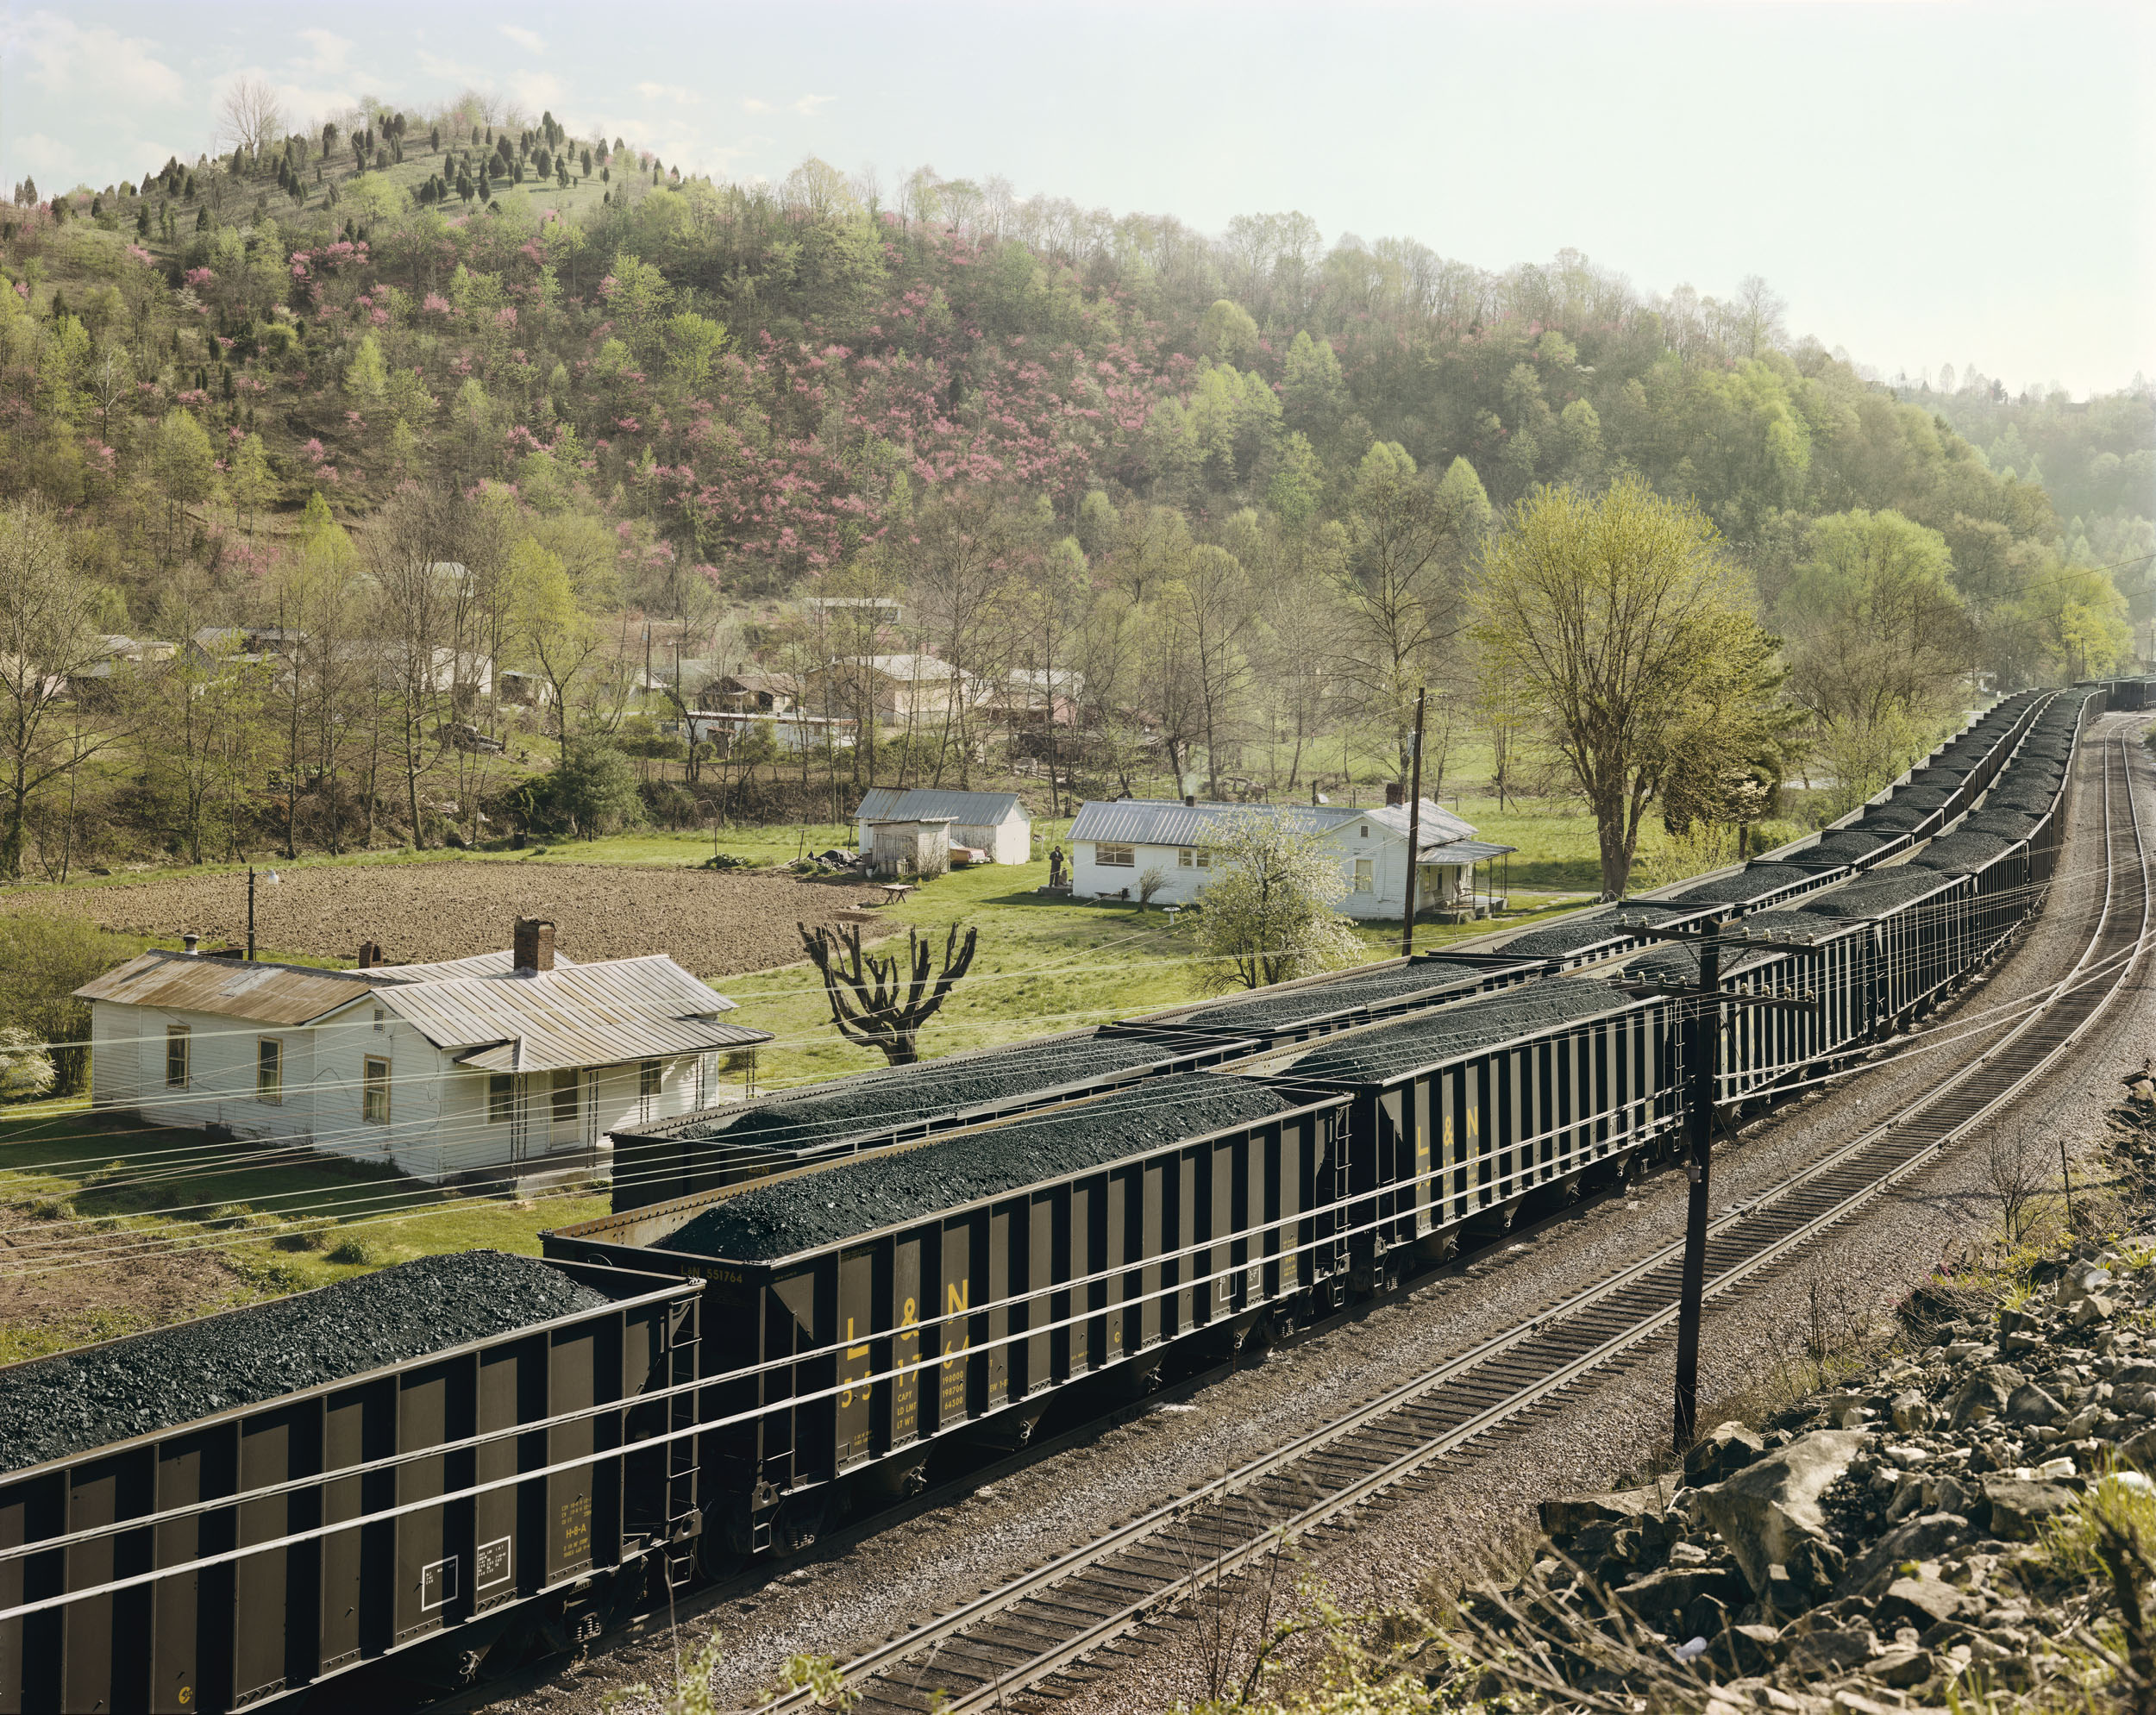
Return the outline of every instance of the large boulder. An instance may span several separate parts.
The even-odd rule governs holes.
[[[1742,1423],[1733,1421],[1721,1424],[1695,1442],[1685,1455],[1683,1470],[1688,1484],[1702,1487],[1721,1481],[1763,1455],[1766,1447],[1763,1438]]]
[[[1968,1537],[1970,1525],[1965,1517],[1937,1512],[1906,1520],[1881,1537],[1849,1563],[1837,1587],[1844,1594],[1877,1594],[1904,1562],[1941,1559],[1946,1551]]]
[[[1969,1376],[1949,1399],[1947,1407],[1952,1428],[1961,1429],[1991,1419],[2004,1411],[2014,1391],[2025,1384],[2027,1378],[2021,1372],[2006,1365],[1984,1366]]]
[[[2054,1482],[2002,1477],[1987,1477],[1983,1487],[1990,1505],[1990,1533],[2004,1541],[2034,1542],[2047,1520],[2076,1506],[2078,1498],[2073,1491]]]
[[[1659,1487],[1558,1498],[1542,1501],[1539,1508],[1541,1530],[1551,1541],[1564,1543],[1594,1524],[1621,1525],[1661,1512],[1667,1498]]]
[[[1721,1537],[1755,1593],[1765,1589],[1770,1566],[1787,1563],[1801,1544],[1828,1539],[1818,1498],[1846,1470],[1867,1438],[1861,1430],[1821,1430],[1803,1436],[1753,1462],[1718,1485],[1698,1491],[1702,1516]]]
[[[2022,1425],[2041,1425],[2056,1424],[2068,1414],[2063,1403],[2039,1384],[2031,1381],[2016,1389],[2007,1403],[2004,1414],[2010,1422]]]

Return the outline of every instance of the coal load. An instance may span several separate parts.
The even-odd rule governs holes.
[[[1987,832],[1963,830],[1934,842],[1910,861],[1909,868],[1921,868],[1937,873],[1970,873],[1981,870],[2006,853],[2016,842]]]
[[[848,1159],[826,1169],[760,1184],[716,1202],[661,1243],[664,1249],[746,1261],[768,1261],[912,1220],[936,1217],[963,1205],[1270,1117],[1295,1105],[1264,1086],[1226,1075],[1184,1073],[1163,1077],[1048,1113],[963,1132],[909,1149]]]
[[[1946,884],[1940,874],[1928,871],[1912,872],[1911,867],[1904,866],[1858,879],[1844,887],[1829,890],[1805,900],[1799,910],[1816,916],[1844,917],[1885,916],[1918,898],[1940,891]]]
[[[1824,834],[1814,846],[1791,854],[1786,861],[1808,868],[1833,867],[1853,864],[1882,849],[1894,836],[1866,833],[1852,827]]]
[[[1959,787],[1965,776],[1974,769],[1975,763],[1938,762],[1914,772],[1909,778],[1910,786],[1927,788],[1940,787],[1951,790]]]
[[[1935,806],[1911,804],[1905,805],[1897,802],[1874,807],[1866,811],[1862,819],[1862,827],[1866,831],[1904,832],[1913,829],[1921,823],[1935,817],[1939,813]]]
[[[1953,796],[1952,789],[1933,786],[1908,786],[1894,793],[1890,801],[1890,805],[1897,807],[1917,806],[1934,809],[1944,804]]]
[[[537,1259],[485,1250],[420,1258],[299,1295],[245,1307],[203,1320],[0,1369],[0,1470],[13,1471],[184,1424],[607,1304],[606,1298]]]
[[[743,1147],[776,1151],[799,1151],[837,1139],[897,1129],[943,1116],[986,1108],[1029,1094],[1102,1079],[1159,1061],[1173,1052],[1156,1042],[1091,1034],[1061,1041],[1020,1044],[1004,1049],[871,1074],[733,1113],[722,1113],[670,1135],[691,1142],[721,1141],[730,1149]]]
[[[1983,808],[1984,811],[2007,811],[2040,817],[2048,813],[2056,803],[2059,790],[2055,785],[2024,784],[2018,782],[1988,795]]]
[[[1635,928],[1659,926],[1687,914],[1667,906],[1641,904],[1620,907],[1589,918],[1576,919],[1526,933],[1505,943],[1501,950],[1508,955],[1539,958],[1565,957],[1584,949],[1626,938]]]
[[[1434,961],[1396,967],[1280,993],[1263,992],[1197,1011],[1176,1022],[1185,1024],[1233,1031],[1271,1030],[1414,994],[1478,981],[1483,973],[1472,966]]]
[[[1326,1083],[1363,1084],[1385,1081],[1401,1074],[1622,1007],[1627,998],[1608,983],[1553,978],[1394,1024],[1332,1039],[1282,1070]]]
[[[1986,809],[1963,820],[1956,830],[1957,834],[1981,833],[2013,842],[2027,840],[2042,827],[2041,817],[2008,808]]]
[[[1743,871],[1704,881],[1675,896],[1672,903],[1687,905],[1745,903],[1771,895],[1798,882],[1801,878],[1788,872],[1783,865],[1762,862],[1751,865]]]

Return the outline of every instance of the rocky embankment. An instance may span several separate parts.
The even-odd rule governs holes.
[[[1472,1596],[1464,1606],[1476,1688],[1562,1706],[1620,1707],[1637,1698],[1731,1715],[1738,1709],[1819,1712],[1945,1706],[2156,1708],[2149,1635],[2156,1623],[2156,1249],[2147,1241],[2107,1246],[2083,1241],[2039,1266],[1987,1317],[1934,1325],[1919,1355],[1887,1360],[1864,1384],[1814,1396],[1771,1418],[1764,1433],[1727,1423],[1700,1440],[1676,1474],[1654,1487],[1545,1502],[1540,1558],[1521,1584]]]

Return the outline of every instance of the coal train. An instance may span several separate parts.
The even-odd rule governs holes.
[[[582,1643],[656,1593],[800,1549],[846,1515],[921,1488],[931,1457],[1023,1445],[1047,1411],[1144,1393],[1171,1367],[1219,1361],[1594,1187],[1618,1186],[1673,1150],[1685,1126],[1684,1041],[1708,1012],[1657,987],[1696,973],[1693,950],[1644,931],[1737,917],[1753,939],[1722,973],[1735,987],[1814,998],[1810,1009],[1727,1008],[1718,1093],[1732,1106],[1765,1102],[1870,1052],[1992,961],[2039,910],[2059,861],[2074,749],[2104,688],[2007,699],[1877,798],[1817,836],[1656,899],[1603,907],[1476,954],[1427,954],[995,1051],[796,1091],[618,1140],[614,1212],[545,1235],[543,1260],[478,1254],[403,1265],[332,1287],[0,1370],[0,1712],[260,1708],[385,1659],[417,1683],[457,1686]]]

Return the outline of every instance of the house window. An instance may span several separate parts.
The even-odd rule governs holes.
[[[1183,847],[1178,849],[1178,867],[1186,869],[1191,868],[1206,869],[1210,867],[1210,854],[1207,848]]]
[[[183,1024],[166,1026],[165,1082],[168,1087],[185,1088],[189,1086],[191,1066],[191,1027]]]
[[[258,1040],[256,1093],[258,1101],[272,1104],[281,1103],[282,1079],[282,1046],[280,1038],[266,1037]]]
[[[554,1072],[552,1079],[551,1100],[553,1119],[558,1125],[573,1124],[578,1117],[580,1086],[580,1071],[576,1068],[562,1068]]]
[[[649,1099],[661,1094],[662,1079],[662,1065],[659,1060],[648,1060],[641,1062],[639,1074],[639,1098]]]
[[[391,1062],[387,1058],[367,1056],[363,1061],[361,1117],[365,1123],[386,1124],[390,1119]]]
[[[1356,860],[1355,865],[1354,891],[1358,893],[1370,893],[1374,892],[1373,862],[1369,860]]]
[[[1367,839],[1369,836],[1369,829],[1368,824],[1358,824],[1358,834],[1359,837]]]
[[[516,1101],[516,1081],[514,1074],[498,1073],[489,1075],[487,1091],[487,1117],[489,1124],[506,1124],[514,1122]]]
[[[1096,863],[1101,867],[1135,867],[1135,850],[1131,845],[1100,843],[1095,848]]]

